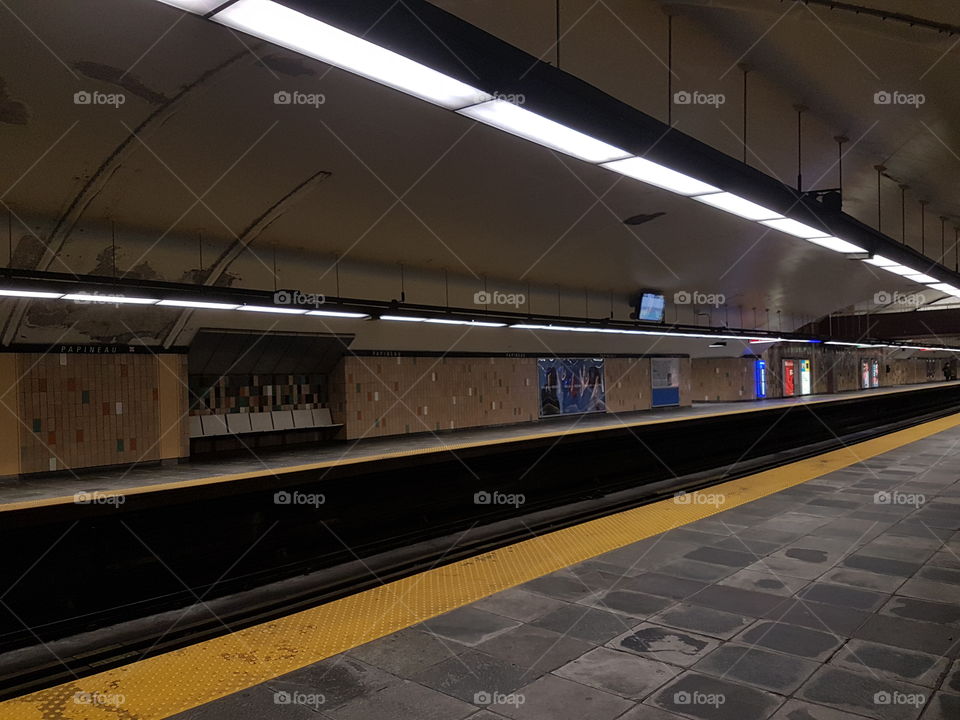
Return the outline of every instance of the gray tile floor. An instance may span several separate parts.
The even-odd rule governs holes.
[[[681,717],[711,720],[853,720],[864,717],[886,720],[959,720],[960,704],[960,429],[956,429],[546,576],[264,684],[175,716],[180,720],[232,720],[286,718],[349,720],[677,720]]]
[[[443,447],[452,444],[492,441],[536,433],[557,433],[573,427],[580,429],[620,428],[625,423],[656,419],[680,419],[706,414],[820,401],[888,391],[897,388],[881,388],[837,395],[822,395],[732,403],[698,403],[692,407],[668,408],[621,414],[607,413],[577,417],[557,418],[496,428],[476,428],[400,437],[377,438],[307,445],[285,449],[258,450],[256,460],[246,456],[200,459],[169,466],[149,464],[128,468],[109,468],[75,474],[69,471],[16,478],[0,477],[0,504],[71,496],[78,492],[106,492],[262,470],[266,472],[296,465],[378,455],[392,452]],[[943,382],[900,387],[916,389]]]

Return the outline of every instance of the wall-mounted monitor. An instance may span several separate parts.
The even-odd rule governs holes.
[[[638,303],[636,313],[636,319],[641,321],[656,322],[663,322],[664,318],[665,302],[663,294],[658,292],[643,292]]]

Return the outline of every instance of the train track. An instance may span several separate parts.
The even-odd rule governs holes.
[[[132,497],[118,510],[73,505],[62,512],[41,509],[22,512],[0,530],[5,547],[48,547],[57,534],[69,533],[70,542],[60,543],[36,570],[24,575],[5,602],[18,613],[0,617],[0,699],[16,696],[283,616],[393,580],[595,518],[762,471],[954,413],[960,406],[960,387],[944,386],[897,394],[859,397],[809,407],[787,406],[762,412],[703,418],[497,446],[360,464],[296,477]],[[522,508],[473,505],[473,494],[484,490],[526,495]],[[277,491],[324,494],[326,502],[316,507],[275,505],[271,500]],[[24,572],[15,562],[0,578],[7,588]]]

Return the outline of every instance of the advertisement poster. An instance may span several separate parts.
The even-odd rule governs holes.
[[[783,386],[783,396],[793,396],[795,393],[795,361],[791,359],[785,359],[783,362],[783,372],[782,376]]]
[[[570,414],[598,412],[605,412],[604,368],[603,359],[575,358],[538,359],[538,367],[540,398],[540,417]]]
[[[812,390],[811,363],[809,359],[797,360],[799,364],[800,386],[800,394],[805,395],[811,394]]]

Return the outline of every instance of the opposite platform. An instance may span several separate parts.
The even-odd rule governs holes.
[[[76,493],[98,493],[110,495],[131,495],[202,486],[260,477],[277,477],[282,475],[364,462],[496,445],[686,420],[766,411],[791,406],[802,406],[844,401],[859,397],[885,395],[960,384],[942,382],[866,390],[830,395],[815,395],[734,403],[697,404],[691,407],[658,409],[621,414],[609,413],[552,419],[503,427],[468,429],[344,442],[259,453],[241,457],[199,459],[172,466],[149,465],[76,474],[68,471],[24,478],[0,480],[0,512],[74,503]]]

